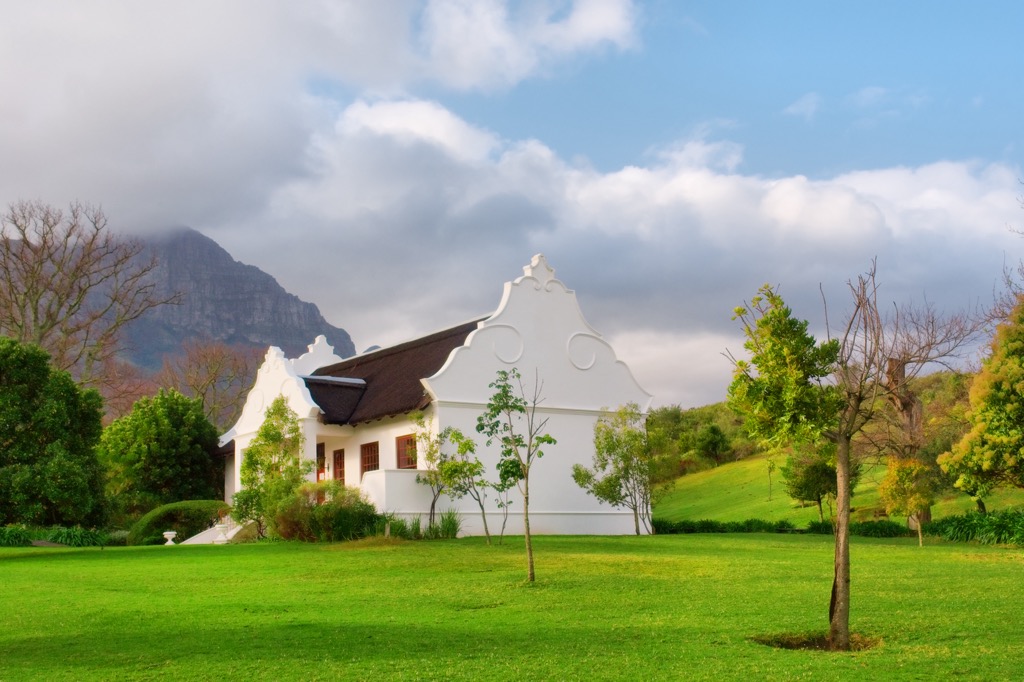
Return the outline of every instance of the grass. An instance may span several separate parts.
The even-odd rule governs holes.
[[[786,519],[801,527],[818,518],[817,506],[801,506],[786,494],[781,473],[778,468],[773,472],[770,501],[766,457],[750,458],[679,478],[666,496],[654,509],[654,516],[668,520],[697,519],[711,519],[719,521],[739,521],[755,518],[771,521]],[[878,485],[887,470],[884,465],[865,466],[852,499],[854,521],[872,520],[884,507],[879,498]],[[974,501],[962,493],[951,491],[943,495],[933,509],[933,518],[962,513],[976,508]],[[985,500],[990,511],[1010,507],[1024,507],[1024,490],[999,490]]]
[[[866,651],[841,654],[771,648],[753,640],[825,632],[833,545],[827,536],[736,535],[637,537],[536,537],[538,584],[526,587],[521,537],[490,548],[477,538],[438,542],[365,541],[332,545],[280,543],[254,545],[0,550],[0,680],[463,679],[710,679],[1010,679],[1018,677],[1024,649],[1019,633],[1018,606],[1024,598],[1024,553],[1018,550],[937,543],[918,549],[914,540],[853,539],[853,630],[879,644]]]

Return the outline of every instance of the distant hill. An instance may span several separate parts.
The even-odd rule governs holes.
[[[326,322],[316,305],[303,301],[283,289],[273,277],[256,267],[238,262],[213,240],[192,229],[182,228],[157,237],[144,239],[147,251],[156,257],[158,265],[153,274],[162,292],[180,291],[183,295],[182,305],[165,305],[151,311],[130,326],[127,333],[128,357],[134,364],[147,369],[159,369],[165,354],[178,352],[184,340],[203,339],[263,349],[272,345],[281,347],[289,358],[301,354],[317,335],[324,334],[339,356],[346,357],[355,353],[354,345],[347,332]]]

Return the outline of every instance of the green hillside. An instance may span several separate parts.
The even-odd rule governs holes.
[[[801,506],[787,495],[778,469],[773,472],[770,501],[767,459],[763,456],[757,456],[678,478],[670,492],[655,507],[654,516],[665,520],[710,519],[721,521],[740,521],[752,518],[774,521],[786,519],[798,526],[805,526],[809,521],[817,520],[817,506]],[[852,500],[854,520],[870,520],[883,509],[878,497],[878,485],[885,472],[885,465],[865,466]],[[935,517],[965,512],[975,508],[974,502],[962,493],[948,492],[932,510]],[[985,500],[990,511],[1010,507],[1024,507],[1024,490],[1008,490],[995,493]]]

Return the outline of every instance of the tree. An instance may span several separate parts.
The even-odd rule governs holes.
[[[632,511],[636,534],[641,535],[641,525],[646,533],[651,534],[651,509],[662,460],[655,456],[650,445],[644,416],[636,403],[629,403],[610,414],[604,415],[597,420],[594,430],[594,442],[595,450],[592,469],[577,464],[572,467],[573,480],[591,495],[615,507],[623,507]]]
[[[65,212],[43,203],[22,201],[11,205],[0,218],[0,274],[7,285],[0,290],[0,332],[24,343],[33,343],[48,351],[56,368],[70,372],[86,385],[98,383],[101,365],[119,351],[119,334],[124,327],[154,307],[179,300],[177,295],[161,297],[151,276],[156,261],[142,258],[143,245],[139,241],[119,238],[109,232],[106,218],[101,209],[74,202]]]
[[[441,478],[451,498],[456,499],[468,496],[476,502],[481,512],[481,518],[487,544],[491,545],[491,538],[487,521],[485,504],[486,498],[486,490],[496,485],[483,478],[484,464],[475,456],[476,446],[474,441],[463,434],[461,430],[449,427],[442,432],[446,440],[455,446],[455,452],[439,466]]]
[[[68,373],[51,367],[47,353],[35,346],[0,336],[0,501],[0,526],[12,523],[95,526],[104,523],[103,472],[94,452],[101,433],[101,400],[97,391],[78,387]]]
[[[143,513],[159,505],[180,501],[202,499],[216,499],[222,495],[221,470],[211,453],[217,446],[217,432],[203,412],[201,403],[172,390],[160,390],[155,396],[143,398],[136,402],[130,413],[116,420],[104,430],[97,453],[107,470],[107,495],[128,514]]]
[[[494,392],[486,405],[485,412],[478,417],[477,431],[487,436],[487,446],[496,440],[500,446],[498,469],[503,484],[516,478],[523,501],[523,519],[528,571],[527,580],[531,583],[535,581],[534,559],[529,520],[529,478],[533,464],[544,455],[542,446],[556,444],[556,439],[544,432],[548,418],[538,420],[537,407],[542,401],[542,384],[536,376],[531,396],[528,400],[519,371],[514,368],[508,371],[499,369],[496,380],[488,385]]]
[[[415,438],[417,458],[422,458],[425,465],[417,474],[416,478],[417,482],[430,487],[432,496],[428,517],[428,526],[435,526],[436,504],[441,495],[445,492],[447,485],[442,469],[447,462],[451,455],[445,451],[444,446],[450,433],[449,428],[435,435],[426,423],[425,416],[421,413],[413,414],[413,420],[416,425]]]
[[[867,272],[848,284],[853,306],[835,338],[820,344],[807,332],[807,322],[796,320],[775,289],[765,284],[751,303],[735,310],[747,337],[745,347],[752,355],[750,362],[734,359],[734,380],[729,389],[730,405],[745,416],[752,435],[768,445],[831,443],[836,447],[836,544],[833,588],[829,611],[831,647],[846,651],[850,645],[849,621],[850,595],[849,539],[851,464],[851,445],[901,389],[927,366],[944,363],[965,348],[981,326],[977,318],[963,311],[941,316],[931,305],[896,307],[886,316],[879,307],[875,263]],[[902,366],[898,378],[893,382],[892,362]]]
[[[240,471],[241,490],[236,493],[233,499],[233,516],[238,522],[255,521],[259,537],[275,534],[274,524],[278,505],[294,493],[312,470],[313,462],[301,458],[304,441],[296,413],[289,407],[284,396],[278,396],[267,409],[265,418],[252,442],[245,450]]]
[[[260,359],[258,350],[241,346],[234,346],[207,340],[190,340],[185,342],[179,355],[165,358],[162,369],[157,377],[157,381],[162,387],[174,389],[187,396],[199,399],[207,417],[219,431],[224,432],[238,419],[258,368]]]
[[[786,464],[782,467],[782,473],[788,495],[795,500],[815,503],[819,512],[819,520],[824,521],[822,501],[827,498],[835,499],[837,495],[837,476],[834,462],[835,448],[830,442],[818,449],[799,447],[787,458]],[[851,471],[849,484],[851,497],[860,474],[860,461],[851,461]]]
[[[935,481],[933,469],[920,460],[901,458],[890,458],[887,474],[879,486],[879,494],[889,513],[905,515],[915,520],[919,542],[919,546],[923,546],[923,515],[935,502]]]
[[[969,431],[950,451],[939,456],[940,467],[956,480],[953,485],[980,499],[994,488],[1001,485],[1024,487],[1024,431],[1020,428],[1024,421],[1024,295],[1021,295],[1005,321],[998,325],[989,357],[985,359],[970,389]]]

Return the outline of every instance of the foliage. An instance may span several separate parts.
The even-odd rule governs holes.
[[[436,504],[440,496],[447,491],[450,497],[455,499],[468,495],[477,502],[481,510],[484,528],[488,543],[490,539],[484,506],[485,489],[491,485],[482,476],[484,467],[478,458],[469,459],[475,452],[475,442],[453,427],[447,427],[435,436],[427,424],[425,415],[417,413],[412,416],[417,428],[415,432],[417,456],[422,457],[425,465],[417,475],[416,482],[430,486],[432,493],[428,522],[429,526],[435,526]],[[455,447],[455,452],[451,452],[445,447],[450,444]]]
[[[103,472],[94,452],[101,433],[101,401],[97,391],[78,387],[67,372],[53,369],[45,352],[35,346],[0,337],[0,501],[0,524],[23,523],[38,525],[101,525],[105,519],[103,495]]]
[[[912,533],[906,526],[890,520],[880,519],[879,520],[851,522],[850,527],[850,534],[856,536],[880,538],[905,537]]]
[[[935,501],[935,481],[933,469],[920,460],[894,457],[889,460],[887,475],[880,485],[880,495],[889,513],[903,515],[913,518],[917,525],[919,544],[923,546],[923,515],[930,510]]]
[[[975,511],[968,512],[964,514],[947,516],[924,525],[924,534],[938,536],[950,541],[961,542],[977,542],[981,544],[1007,544],[1024,546],[1024,510],[1012,509],[983,514]]]
[[[805,446],[795,446],[781,470],[787,493],[792,499],[803,502],[814,503],[818,509],[819,521],[825,520],[821,501],[826,498],[836,499],[837,493],[837,478],[835,464],[835,446],[831,443],[825,443],[815,449]],[[850,466],[849,493],[852,496],[860,476],[861,466],[859,461],[853,461]]]
[[[129,414],[117,419],[103,431],[97,453],[107,470],[107,494],[122,512],[129,514],[145,512],[159,505],[182,500],[216,498],[222,493],[222,468],[211,454],[217,444],[217,432],[204,414],[201,403],[173,390],[161,389],[155,396],[139,399]]]
[[[154,539],[164,542],[160,535],[166,531],[175,531],[179,540],[186,539],[212,527],[220,517],[229,511],[230,506],[221,500],[191,500],[172,503],[158,507],[146,514],[129,530],[126,540],[127,545],[151,544]]]
[[[641,535],[641,526],[646,534],[651,532],[651,506],[657,492],[656,483],[663,460],[655,455],[650,445],[644,418],[637,403],[628,403],[612,413],[601,416],[594,426],[594,453],[592,469],[577,464],[573,466],[572,475],[575,482],[589,494],[614,507],[623,507],[632,511],[636,535]]]
[[[239,522],[254,521],[260,538],[276,535],[274,526],[278,505],[293,495],[305,480],[305,476],[312,470],[313,463],[301,457],[304,440],[295,412],[289,407],[284,396],[278,396],[267,409],[265,418],[252,442],[245,450],[240,472],[241,490],[236,493],[233,499],[233,516]]]
[[[535,572],[532,540],[529,521],[529,478],[533,464],[544,455],[542,447],[556,444],[556,440],[545,432],[547,417],[538,421],[536,410],[542,399],[542,384],[536,376],[532,396],[528,401],[519,371],[514,367],[511,371],[499,370],[496,379],[489,386],[494,392],[486,405],[484,413],[478,417],[477,431],[487,436],[488,447],[496,440],[500,446],[498,469],[502,486],[509,487],[513,481],[517,481],[523,500],[524,535],[527,558],[527,581],[535,582]]]
[[[1019,297],[1016,305],[1006,320],[998,326],[989,357],[983,361],[982,368],[970,388],[970,431],[947,453],[938,459],[942,469],[954,478],[956,487],[975,497],[984,497],[995,487],[1001,485],[1024,487],[1024,433],[1020,426],[1024,421],[1024,297]]]
[[[68,528],[62,527],[53,528],[46,539],[50,542],[73,547],[90,547],[97,546],[101,547],[108,544],[109,537],[105,532],[93,529],[85,529],[78,526]]]
[[[332,542],[361,538],[367,527],[371,526],[378,515],[373,505],[367,501],[359,489],[346,487],[338,481],[303,482],[297,489],[278,504],[275,513],[274,526],[278,537],[287,540],[299,540],[309,542]]]
[[[647,417],[648,438],[653,452],[667,463],[675,463],[675,467],[666,465],[661,475],[662,482],[675,476],[702,470],[751,455],[757,450],[757,446],[750,442],[743,430],[742,423],[724,402],[685,410],[676,405],[659,407],[651,410]]]
[[[378,515],[366,529],[365,534],[369,536],[395,538],[407,540],[425,540],[456,539],[461,531],[461,517],[455,509],[448,509],[441,512],[435,524],[429,524],[425,529],[419,516],[408,520],[391,512]]]
[[[41,202],[22,201],[11,205],[0,218],[0,273],[6,285],[0,290],[0,332],[21,342],[35,344],[49,352],[57,369],[69,371],[84,384],[94,384],[102,378],[98,370],[120,350],[119,340],[123,328],[152,308],[179,300],[177,295],[163,297],[157,293],[157,283],[151,276],[157,262],[143,258],[141,241],[121,238],[109,232],[103,210],[75,202],[65,212]]]
[[[4,526],[0,526],[0,547],[18,547],[31,545],[32,541],[32,537],[30,532],[27,527],[22,524],[12,524]]]
[[[200,400],[204,413],[218,431],[225,431],[238,419],[255,376],[260,360],[258,349],[241,346],[234,346],[213,341],[186,340],[179,355],[165,358],[162,368],[156,380],[162,386]]]

